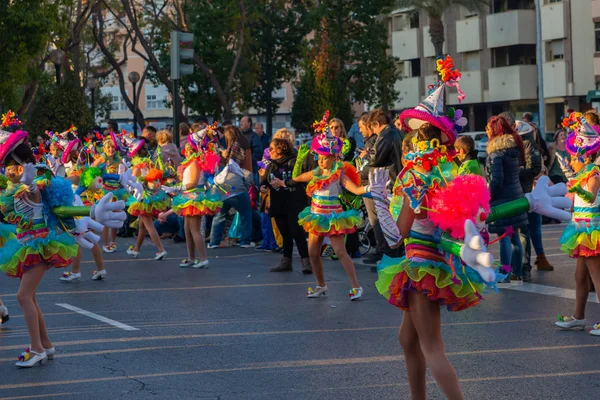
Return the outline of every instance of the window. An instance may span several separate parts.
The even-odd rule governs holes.
[[[561,60],[564,59],[564,41],[561,39],[559,40],[550,41],[546,43],[546,61],[549,62],[557,60]]]
[[[600,52],[600,22],[596,22],[595,25],[595,48],[597,52]]]
[[[153,94],[155,95],[146,95],[146,109],[162,109],[164,108],[164,104],[162,100],[157,99],[157,95]]]
[[[413,59],[408,62],[410,66],[410,70],[408,71],[408,75],[411,77],[417,77],[421,76],[421,70],[420,59]]]
[[[394,32],[398,31],[402,31],[419,28],[419,14],[416,12],[408,14],[397,14],[392,17],[392,29]]]
[[[159,86],[145,85],[146,105],[146,109],[151,110],[156,110],[163,109],[167,108],[166,104],[168,97],[168,92],[164,86]]]
[[[507,66],[520,65],[536,65],[536,47],[534,43],[533,45],[518,45],[503,47],[492,49],[492,62],[494,68]]]
[[[480,70],[480,52],[478,51],[473,51],[471,52],[465,52],[463,56],[463,70],[468,71],[475,71]]]
[[[126,111],[127,107],[125,102],[121,96],[112,96],[111,106],[111,110],[114,111]]]
[[[285,100],[286,98],[286,91],[285,87],[283,87],[279,89],[274,91],[272,95],[274,99],[278,99]]]

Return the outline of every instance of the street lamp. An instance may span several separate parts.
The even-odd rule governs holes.
[[[94,122],[94,124],[96,124],[95,113],[95,92],[99,85],[99,81],[95,78],[91,78],[88,82],[88,86],[90,90],[91,94],[91,110]]]
[[[133,87],[133,101],[134,105],[133,116],[133,130],[134,136],[137,136],[137,118],[136,114],[137,108],[137,97],[136,86],[140,79],[140,74],[134,71],[128,74],[128,80],[132,83]]]
[[[61,65],[64,61],[65,53],[62,49],[58,48],[52,51],[49,56],[49,60],[55,65],[56,73],[56,81],[57,85],[60,85],[61,81]]]

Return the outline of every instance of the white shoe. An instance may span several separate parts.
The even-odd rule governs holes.
[[[94,271],[93,273],[92,280],[101,280],[105,279],[107,274],[106,270],[103,270],[99,271]]]
[[[184,259],[180,264],[179,266],[182,268],[188,268],[192,266],[198,262],[198,260],[194,260]]]
[[[588,332],[590,335],[596,336],[600,336],[600,323],[598,323],[594,325],[593,326]]]
[[[49,349],[45,349],[45,350],[48,360],[52,360],[54,357],[56,353],[55,347],[53,347]]]
[[[73,281],[78,280],[81,278],[81,273],[73,273],[68,271],[64,271],[60,280],[60,281],[65,282],[69,282]]]
[[[363,288],[361,287],[357,288],[352,288],[349,293],[350,300],[352,301],[357,300],[361,298],[363,293]]]
[[[0,305],[0,325],[1,325],[5,323],[9,320],[9,315],[8,310],[6,306],[2,305],[1,307]]]
[[[126,254],[133,256],[134,258],[138,258],[140,253],[139,251],[135,251],[133,247],[134,246],[130,246],[126,252],[128,253]]]
[[[220,248],[220,245],[218,245],[209,244],[208,243],[207,248],[210,249]]]
[[[578,320],[571,316],[559,316],[557,321],[555,323],[556,326],[564,330],[579,330],[583,331],[585,328],[585,319]]]
[[[326,285],[322,287],[320,286],[316,286],[316,290],[312,291],[314,290],[310,287],[307,292],[307,298],[327,297],[328,286]]]
[[[209,261],[208,259],[203,261],[198,260],[193,266],[192,264],[192,268],[200,269],[204,269],[208,268]]]
[[[18,361],[14,364],[19,368],[30,368],[38,364],[42,364],[44,362],[48,359],[47,354],[45,351],[41,353],[37,353],[33,351],[28,348],[28,349],[19,356]]]
[[[161,252],[157,252],[155,257],[154,260],[162,260],[167,254],[166,250]]]
[[[250,242],[249,244],[240,245],[240,248],[253,248],[257,245],[254,242]]]
[[[102,246],[102,250],[106,253],[114,253],[116,249],[116,245],[114,248],[112,244],[108,246]]]

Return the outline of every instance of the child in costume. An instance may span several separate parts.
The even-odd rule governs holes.
[[[541,180],[529,197],[495,209],[489,208],[489,194],[481,177],[471,175],[455,178],[457,171],[449,151],[455,140],[454,121],[443,114],[443,96],[446,85],[456,86],[460,75],[454,68],[451,57],[438,60],[438,67],[444,83],[435,89],[416,109],[404,111],[399,117],[409,136],[405,141],[404,168],[398,176],[400,190],[394,196],[401,196],[401,209],[399,217],[394,221],[390,212],[386,186],[388,171],[379,169],[370,171],[369,189],[374,198],[378,217],[387,241],[391,248],[397,248],[403,240],[406,247],[406,256],[401,258],[384,257],[378,268],[379,279],[376,283],[378,290],[389,302],[405,311],[400,331],[400,343],[404,351],[410,386],[411,398],[426,398],[426,365],[430,367],[434,377],[448,399],[464,399],[455,370],[445,354],[441,330],[440,307],[445,306],[450,311],[459,311],[477,305],[483,292],[495,283],[497,278],[493,265],[493,257],[487,251],[480,230],[484,223],[499,217],[532,209],[539,213],[565,217],[569,214],[554,207],[568,206],[569,200],[562,198],[557,201],[551,198],[551,193],[564,194],[567,189],[558,187],[549,191],[547,179]],[[475,204],[464,211],[462,225],[442,218],[444,211],[438,204],[448,205],[448,201],[438,201],[438,195],[453,196],[443,191],[454,191],[454,197],[475,198]]]
[[[483,176],[483,172],[478,160],[477,159],[477,153],[475,149],[475,144],[473,138],[469,136],[459,136],[454,145],[456,152],[456,158],[460,161],[458,173],[460,175],[473,174]]]
[[[569,182],[569,192],[575,194],[574,207],[572,219],[566,227],[560,239],[561,249],[568,256],[576,259],[575,279],[576,285],[576,302],[575,311],[572,316],[559,316],[556,324],[559,328],[567,330],[584,330],[586,325],[585,318],[585,310],[590,290],[589,275],[596,288],[600,288],[600,198],[597,193],[600,188],[600,167],[594,164],[600,149],[600,127],[590,125],[584,116],[578,116],[582,119],[573,121],[571,125],[572,132],[567,137],[565,147],[571,158],[570,166],[574,176]],[[600,336],[600,323],[596,323],[589,331],[591,335]]]
[[[299,183],[309,182],[306,189],[307,195],[312,198],[312,204],[300,213],[298,222],[308,233],[309,257],[316,280],[316,290],[309,289],[306,297],[313,298],[327,295],[328,288],[325,281],[322,261],[320,255],[324,237],[329,237],[334,251],[342,264],[352,286],[349,296],[352,301],[362,298],[363,290],[357,279],[354,265],[345,248],[344,235],[354,232],[362,220],[358,210],[343,211],[340,198],[343,188],[357,195],[365,195],[365,188],[359,186],[360,182],[355,167],[337,160],[342,148],[342,140],[332,135],[329,128],[327,112],[321,122],[316,123],[314,127],[317,134],[312,141],[312,151],[318,154],[318,166],[315,170],[307,172],[285,182],[276,178],[271,180],[270,184],[273,188],[293,186]]]
[[[205,268],[210,264],[207,258],[202,225],[203,216],[214,215],[222,208],[221,198],[208,183],[212,181],[220,161],[216,131],[218,125],[214,123],[201,131],[190,134],[185,149],[185,158],[180,165],[181,184],[174,187],[162,188],[170,194],[175,194],[172,205],[172,211],[179,216],[184,218],[184,227],[188,257],[181,262],[180,267]],[[196,250],[198,251],[199,259],[196,259]]]
[[[143,177],[145,186],[142,194],[136,197],[136,200],[132,202],[128,209],[130,215],[139,218],[139,227],[138,234],[135,246],[130,246],[126,253],[136,258],[139,256],[141,246],[147,233],[149,234],[151,239],[157,247],[158,251],[154,259],[161,260],[167,255],[160,238],[154,226],[153,220],[170,207],[170,200],[166,193],[161,189],[163,181],[163,174],[161,170],[155,169],[150,169],[147,174]]]
[[[108,226],[117,227],[121,224],[125,217],[124,213],[113,213],[109,211],[122,210],[125,205],[121,202],[109,204],[111,195],[104,198],[94,207],[70,207],[73,201],[73,193],[69,182],[60,178],[49,179],[47,177],[36,178],[36,169],[32,163],[34,159],[32,151],[26,141],[28,134],[20,129],[13,133],[0,130],[0,165],[6,165],[6,176],[17,189],[7,202],[5,198],[0,202],[7,221],[13,225],[13,232],[1,229],[4,243],[0,251],[0,270],[10,276],[20,278],[20,284],[16,298],[22,309],[30,338],[31,348],[19,356],[16,366],[22,368],[31,367],[52,358],[55,352],[46,330],[43,316],[36,299],[36,289],[46,270],[50,268],[67,266],[77,251],[77,244],[91,249],[93,242],[100,239],[87,228],[102,229],[101,222]],[[73,222],[72,217],[88,215],[96,218],[98,223],[86,217]],[[57,227],[64,229],[65,233],[57,233]],[[75,229],[68,229],[74,225]]]
[[[117,174],[119,170],[119,165],[121,165],[121,157],[119,152],[122,148],[122,143],[118,136],[115,132],[109,132],[107,136],[103,139],[102,153],[93,161],[92,167],[96,167],[100,168],[109,174]],[[102,248],[105,253],[114,253],[116,250],[116,243],[115,243],[117,231],[107,228],[102,233],[103,244]],[[118,200],[127,200],[126,192],[121,189],[119,185],[109,181],[105,181],[105,192],[112,192]]]

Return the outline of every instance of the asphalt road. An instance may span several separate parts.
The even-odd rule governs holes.
[[[375,276],[367,265],[356,267],[365,293],[362,301],[351,303],[347,295],[350,286],[339,262],[325,261],[330,293],[328,299],[305,299],[305,290],[314,285],[312,276],[302,276],[298,259],[293,273],[268,273],[268,268],[278,263],[278,255],[247,249],[210,249],[211,264],[208,270],[179,269],[178,264],[184,253],[184,245],[167,242],[168,259],[153,262],[154,247],[146,244],[139,260],[130,260],[124,250],[133,239],[120,239],[118,252],[107,256],[108,280],[96,282],[89,279],[94,268],[92,262],[83,263],[84,280],[70,284],[60,283],[60,270],[48,271],[37,292],[57,354],[56,359],[33,369],[19,370],[13,365],[17,355],[28,346],[26,328],[15,298],[18,280],[0,277],[0,295],[11,311],[11,321],[0,328],[0,399],[287,399],[409,399],[405,367],[396,334],[403,314],[378,295],[374,286]],[[573,261],[560,254],[558,243],[561,226],[544,227],[546,252],[556,268],[554,272],[534,273],[534,285],[524,285],[521,290],[505,289],[489,294],[478,308],[457,313],[443,313],[443,330],[447,352],[459,375],[467,399],[598,399],[600,370],[595,362],[600,359],[600,339],[583,332],[559,332],[552,325],[558,313],[570,314],[574,306]],[[588,306],[588,325],[600,320],[600,306],[595,301]],[[441,392],[429,374],[429,399],[443,399]],[[110,319],[109,323],[72,311],[73,307]]]

